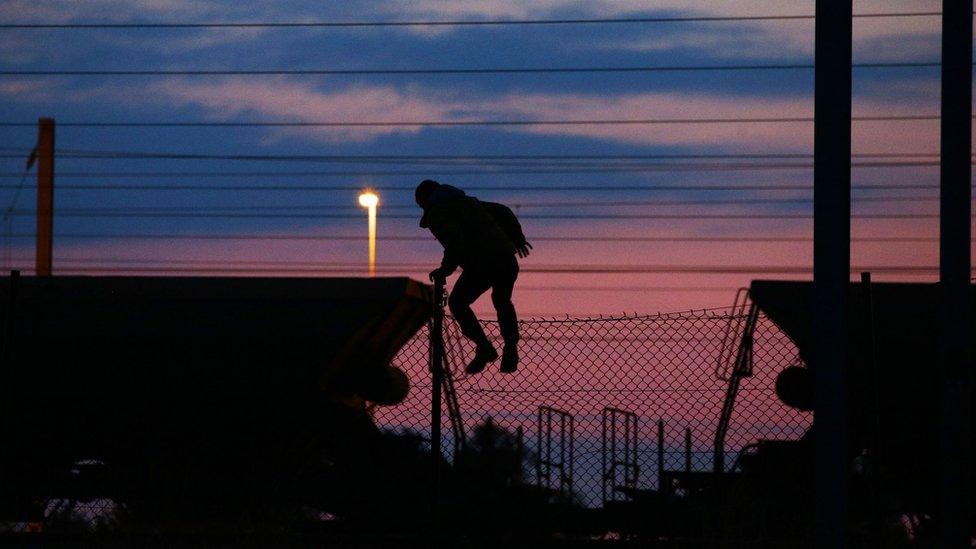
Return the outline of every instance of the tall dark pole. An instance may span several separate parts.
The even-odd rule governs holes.
[[[971,171],[973,0],[953,0],[943,2],[942,29],[941,138],[940,270],[942,307],[940,341],[942,395],[940,439],[940,547],[969,547],[972,527],[969,523],[971,490],[971,395],[973,366],[971,349],[972,325],[972,307],[970,289],[971,265],[970,247],[971,235]]]
[[[40,118],[39,123],[39,131],[37,149],[38,166],[37,177],[36,241],[36,253],[35,272],[36,276],[50,276],[52,272],[53,209],[54,165],[54,153],[55,121],[50,118]]]
[[[838,547],[844,544],[846,511],[846,372],[848,361],[848,318],[847,295],[850,273],[851,91],[852,32],[852,0],[817,0],[815,26],[814,223],[815,356],[813,365],[815,397],[814,417],[815,439],[815,521],[813,533],[817,547]]]
[[[439,495],[442,431],[442,409],[443,361],[444,348],[443,339],[443,327],[445,296],[445,282],[440,279],[435,279],[433,290],[434,296],[429,345],[430,370],[432,375],[431,412],[431,456],[432,460],[431,481],[431,509],[433,525],[436,531],[438,526],[440,493]]]

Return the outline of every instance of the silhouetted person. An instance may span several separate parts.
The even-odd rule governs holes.
[[[504,344],[500,372],[511,373],[517,369],[518,359],[517,345],[519,334],[516,312],[511,300],[513,289],[520,268],[515,256],[526,257],[532,247],[526,240],[517,219],[510,209],[503,205],[479,200],[466,194],[458,188],[431,180],[424,180],[416,187],[415,200],[424,211],[420,226],[429,229],[445,249],[441,265],[429,274],[431,280],[446,280],[459,266],[463,269],[448,299],[449,308],[456,319],[463,334],[476,344],[476,354],[466,368],[466,372],[473,374],[481,371],[498,357],[497,351],[486,336],[470,305],[490,288],[493,305],[496,311]]]

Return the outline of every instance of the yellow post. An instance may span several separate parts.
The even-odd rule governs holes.
[[[39,123],[39,132],[37,148],[38,169],[37,174],[36,249],[35,272],[36,276],[51,276],[52,272],[53,209],[54,165],[54,154],[55,120],[50,118],[40,118]]]

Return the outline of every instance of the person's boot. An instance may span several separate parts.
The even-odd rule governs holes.
[[[513,343],[505,346],[503,352],[500,368],[500,372],[505,373],[514,373],[517,369],[519,359],[517,345]]]
[[[475,356],[469,363],[465,369],[466,374],[477,374],[484,370],[488,363],[492,362],[498,359],[498,352],[490,342],[486,341],[477,345]]]

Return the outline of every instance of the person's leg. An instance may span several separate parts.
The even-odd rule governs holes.
[[[488,363],[498,358],[497,352],[485,334],[471,308],[471,304],[490,287],[490,278],[484,273],[470,268],[464,270],[458,279],[448,299],[449,308],[458,323],[462,334],[474,342],[477,347],[475,356],[466,368],[466,372],[470,374],[479,373]]]
[[[497,314],[500,330],[505,344],[501,366],[500,370],[504,373],[510,373],[516,371],[518,362],[517,344],[519,339],[519,330],[516,312],[512,299],[512,294],[519,270],[518,263],[514,256],[500,260],[494,274],[492,282],[492,301]]]
[[[465,269],[460,275],[451,292],[448,299],[448,305],[451,312],[457,321],[463,335],[470,339],[480,346],[489,342],[474,313],[471,306],[480,296],[490,288],[490,280],[484,274],[472,269]]]
[[[519,338],[519,332],[516,311],[512,300],[512,296],[519,269],[517,261],[513,256],[500,262],[492,279],[492,290],[491,299],[497,314],[501,335],[506,345],[518,343]]]

